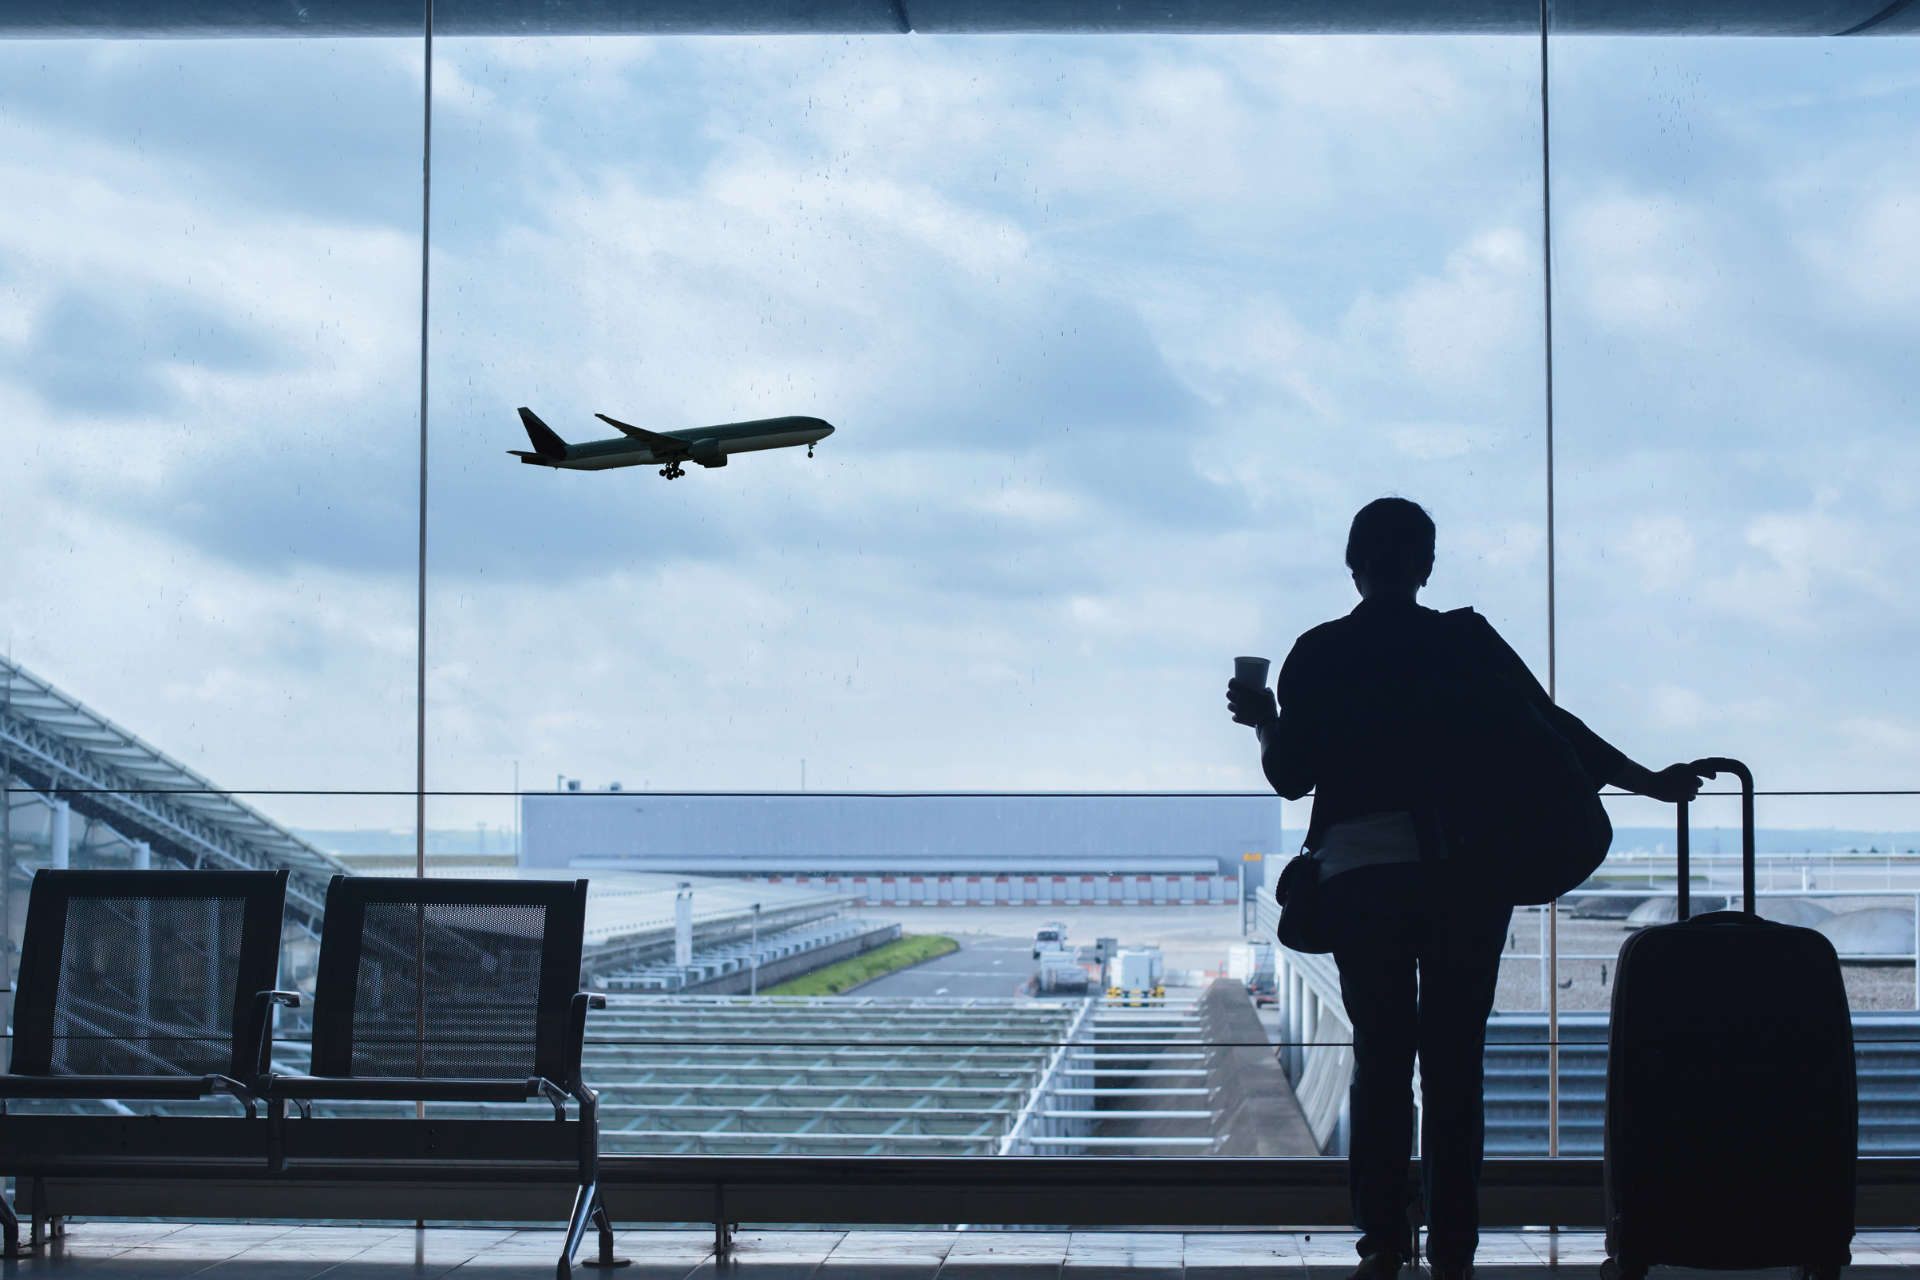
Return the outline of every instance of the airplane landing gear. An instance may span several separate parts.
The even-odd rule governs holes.
[[[675,461],[660,469],[659,475],[670,480],[682,477],[685,473],[680,463]]]
[[[808,451],[807,456],[811,459],[814,455],[813,451],[814,447],[811,441],[808,445]]]

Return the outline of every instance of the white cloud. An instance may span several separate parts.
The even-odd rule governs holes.
[[[1390,428],[1386,434],[1396,450],[1420,461],[1431,461],[1462,456],[1474,448],[1484,434],[1470,427],[1435,424],[1424,424]]]
[[[1567,304],[1589,312],[1603,329],[1683,340],[1703,335],[1702,322],[1714,300],[1713,283],[1723,279],[1728,268],[1718,256],[1719,239],[1713,212],[1666,193],[1633,195],[1621,192],[1579,204],[1569,211],[1563,242],[1573,268],[1584,277],[1585,288],[1565,298]]]
[[[1695,566],[1696,544],[1692,530],[1682,518],[1671,516],[1644,515],[1635,517],[1621,548],[1641,569],[1643,587],[1650,592],[1662,590],[1683,584],[1690,580]]]
[[[1851,739],[1856,750],[1879,753],[1892,752],[1910,756],[1920,737],[1912,728],[1891,719],[1860,716],[1844,720],[1837,726],[1842,733]]]
[[[1652,690],[1652,709],[1656,722],[1664,727],[1690,729],[1698,727],[1708,719],[1708,703],[1698,691],[1661,683]]]

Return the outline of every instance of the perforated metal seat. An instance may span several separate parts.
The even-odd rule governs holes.
[[[274,991],[288,872],[98,871],[40,870],[32,883],[20,962],[9,1072],[0,1076],[0,1118],[9,1099],[189,1101],[227,1093],[243,1103],[248,1120],[258,1119],[252,1081],[270,1070],[272,1004],[298,1005],[298,994]],[[19,1224],[13,1209],[0,1199],[0,1228],[6,1257],[19,1257]],[[24,1155],[9,1127],[0,1148],[16,1160]],[[34,1158],[60,1158],[61,1151],[37,1150]],[[38,1214],[32,1244],[40,1242]]]
[[[271,1069],[269,1028],[273,1003],[298,1005],[298,994],[275,991],[287,872],[101,871],[41,870],[33,880],[22,950],[10,1071],[0,1078],[0,1115],[7,1099],[188,1100],[229,1093],[255,1115],[253,1080]]]
[[[315,993],[311,1074],[260,1076],[256,1087],[269,1101],[269,1166],[277,1172],[300,1164],[300,1128],[341,1122],[287,1121],[286,1104],[333,1100],[473,1102],[547,1100],[558,1123],[578,1125],[579,1188],[558,1270],[565,1276],[589,1220],[598,1224],[609,1260],[612,1235],[597,1189],[597,1095],[580,1077],[586,1013],[605,999],[579,990],[588,882],[433,879],[335,876],[329,887]],[[418,1140],[418,1121],[360,1121],[371,1147],[365,1159],[402,1158]],[[526,1121],[475,1121],[500,1127],[501,1159],[511,1159],[514,1127]],[[578,1103],[578,1121],[567,1121],[567,1099]]]

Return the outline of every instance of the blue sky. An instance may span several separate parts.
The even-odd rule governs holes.
[[[1537,46],[1519,39],[932,39],[442,40],[436,69],[429,781],[456,790],[552,781],[724,789],[814,788],[1248,788],[1259,782],[1249,742],[1218,710],[1231,655],[1284,652],[1293,635],[1351,605],[1338,554],[1353,509],[1388,491],[1426,502],[1442,528],[1430,604],[1478,606],[1546,674]],[[18,659],[230,786],[410,788],[421,66],[411,42],[17,42],[0,57],[0,377],[9,410],[0,617]],[[1640,760],[1738,753],[1776,788],[1903,787],[1920,779],[1914,648],[1914,336],[1920,311],[1916,73],[1902,41],[1580,40],[1554,46],[1560,692],[1570,707]],[[841,428],[812,461],[788,450],[666,484],[648,470],[561,476],[515,465],[520,403],[573,439],[597,433],[593,411],[664,428],[780,413],[816,413]],[[1920,829],[1912,801],[1775,800],[1767,825]],[[400,824],[406,802],[283,800],[268,807],[301,825]],[[501,801],[436,801],[435,826],[506,819]]]

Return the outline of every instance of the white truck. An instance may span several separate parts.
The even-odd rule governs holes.
[[[1085,995],[1090,985],[1088,972],[1072,951],[1046,952],[1042,958],[1036,984],[1040,995]]]
[[[1064,922],[1051,921],[1043,924],[1036,932],[1033,944],[1032,955],[1035,960],[1041,959],[1045,953],[1066,951],[1067,927]]]

